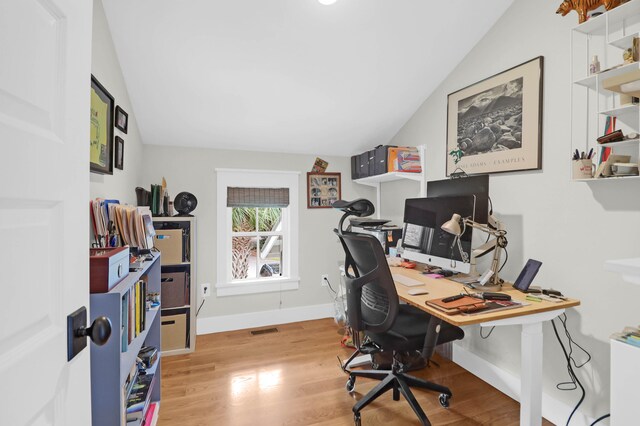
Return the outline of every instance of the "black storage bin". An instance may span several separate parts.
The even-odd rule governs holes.
[[[396,147],[389,145],[380,145],[375,148],[375,154],[374,163],[375,161],[374,170],[374,175],[384,174],[388,172],[388,151],[390,147]]]
[[[375,163],[376,165],[375,158],[375,149],[373,150],[368,151],[368,176],[373,176],[376,174],[375,171]]]
[[[360,172],[359,174],[359,178],[364,178],[369,176],[369,153],[368,151],[359,155],[359,168]]]
[[[358,155],[355,155],[351,157],[351,180],[355,180],[359,178],[359,176]]]

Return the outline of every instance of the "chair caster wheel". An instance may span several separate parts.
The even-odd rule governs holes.
[[[440,405],[444,408],[449,408],[449,403],[450,395],[442,394],[440,394],[439,399],[439,401]]]
[[[355,387],[355,377],[350,377],[346,383],[345,387],[348,392],[351,393],[354,391]]]
[[[361,426],[361,417],[360,413],[355,413],[354,416],[354,426]]]

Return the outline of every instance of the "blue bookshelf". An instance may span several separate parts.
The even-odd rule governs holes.
[[[136,361],[137,354],[143,346],[153,346],[161,350],[160,308],[153,308],[145,312],[145,328],[123,349],[121,333],[128,331],[126,326],[123,331],[122,299],[135,285],[140,280],[146,281],[148,293],[161,293],[161,275],[160,254],[155,254],[154,259],[144,263],[141,270],[131,273],[107,293],[95,293],[90,295],[90,324],[97,316],[106,316],[112,321],[112,336],[104,346],[91,345],[92,426],[131,426],[141,422],[126,422],[126,402],[127,396],[123,391],[127,377]],[[152,369],[155,375],[151,391],[151,402],[159,402],[161,385],[161,358],[159,357]]]

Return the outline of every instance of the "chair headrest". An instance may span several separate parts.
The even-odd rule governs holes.
[[[372,202],[366,199],[358,199],[351,201],[341,200],[335,201],[332,205],[332,207],[354,216],[361,217],[366,217],[372,215],[375,211],[374,204],[373,206]]]

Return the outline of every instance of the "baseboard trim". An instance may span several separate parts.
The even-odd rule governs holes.
[[[521,381],[519,377],[492,364],[486,360],[476,355],[455,342],[453,352],[453,361],[490,385],[517,401],[520,401],[520,389]],[[556,425],[565,425],[574,406],[570,406],[558,400],[543,392],[542,401],[542,414],[544,418]],[[589,426],[596,419],[585,415],[579,409],[574,415],[571,421],[571,426]]]
[[[296,322],[328,318],[334,317],[334,305],[330,303],[328,304],[315,305],[275,310],[222,316],[218,316],[202,318],[197,320],[197,334],[199,335],[252,328]]]

